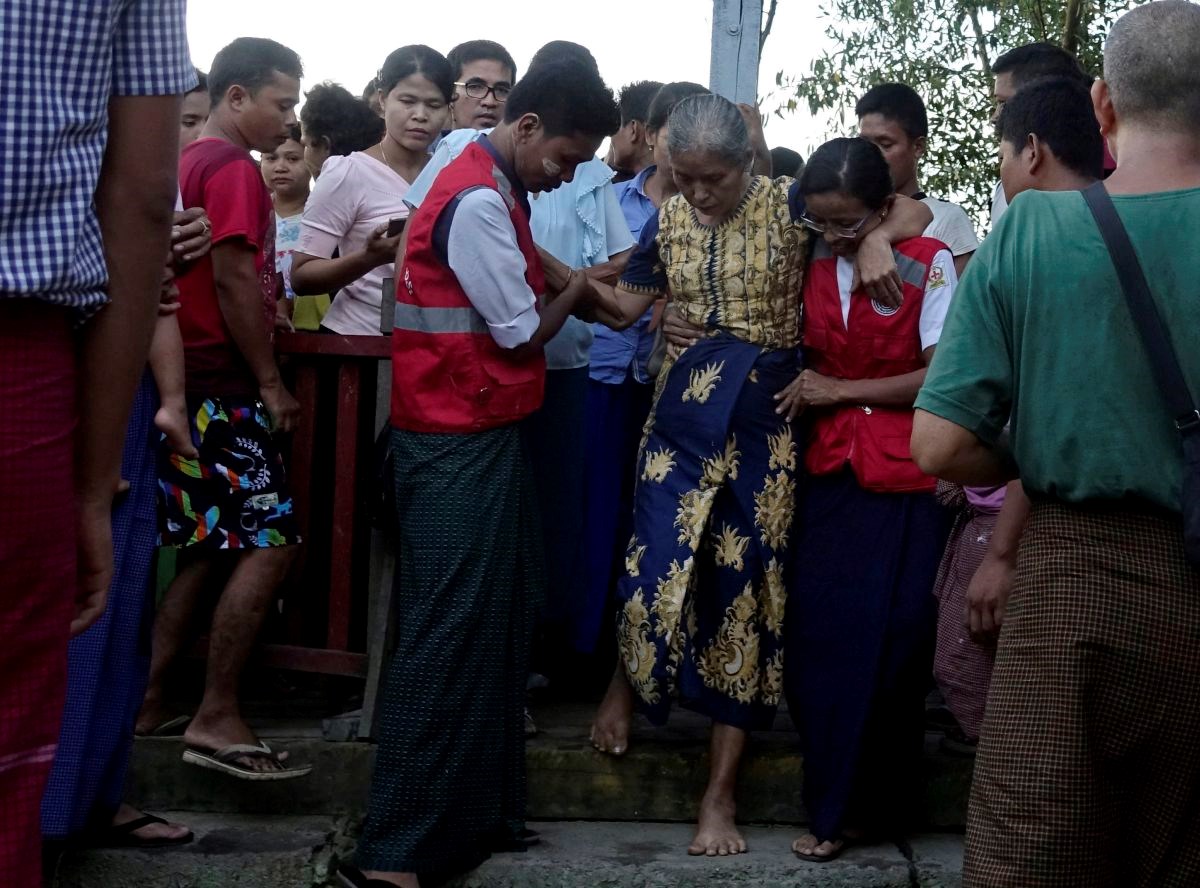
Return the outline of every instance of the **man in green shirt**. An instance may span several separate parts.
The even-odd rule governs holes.
[[[1184,557],[1179,501],[1183,469],[1180,439],[1133,324],[1104,242],[1079,193],[1027,191],[1017,198],[968,267],[917,405],[912,454],[924,471],[967,484],[1000,484],[1019,476],[1033,502],[998,650],[975,774],[968,824],[964,884],[969,887],[1200,885],[1200,574]],[[1200,250],[1200,6],[1169,0],[1140,6],[1116,22],[1106,44],[1104,78],[1092,88],[1096,114],[1119,166],[1106,185],[1129,232],[1194,394],[1200,393]]]

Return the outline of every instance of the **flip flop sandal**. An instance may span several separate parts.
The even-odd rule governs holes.
[[[820,855],[798,851],[793,848],[793,854],[802,860],[817,863],[826,863],[835,860],[843,854],[846,849],[850,846],[851,842],[843,837],[843,839],[835,840],[841,844],[828,854],[824,855]]]
[[[188,715],[181,715],[163,722],[149,731],[136,735],[146,737],[175,737],[182,736],[187,726],[192,721],[192,716]]]
[[[490,851],[494,853],[524,853],[541,842],[540,833],[527,828],[518,833],[515,837],[507,834],[496,835],[488,845]]]
[[[395,888],[394,883],[376,879],[368,879],[358,868],[343,862],[337,865],[337,875],[338,881],[343,888]]]
[[[186,763],[227,774],[240,779],[252,781],[274,781],[292,779],[308,775],[312,770],[312,765],[288,766],[265,742],[258,745],[236,744],[212,751],[189,747],[183,753],[182,760]],[[255,770],[240,764],[237,760],[246,758],[269,760],[276,765],[276,769],[263,771]]]
[[[141,817],[119,825],[112,825],[98,832],[95,836],[92,845],[99,848],[157,848],[184,845],[193,841],[195,835],[190,831],[178,838],[143,838],[134,834],[141,828],[156,824],[169,825],[165,819],[152,815],[146,814]]]

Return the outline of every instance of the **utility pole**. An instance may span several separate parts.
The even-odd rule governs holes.
[[[762,26],[763,0],[713,0],[713,30],[710,72],[710,88],[716,93],[736,102],[754,105],[757,101],[760,47],[760,33]]]

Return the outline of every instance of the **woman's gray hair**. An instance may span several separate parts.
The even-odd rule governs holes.
[[[716,95],[695,95],[680,101],[669,115],[668,152],[673,155],[694,152],[708,152],[716,155],[731,167],[748,167],[753,157],[753,151],[747,126],[738,107],[723,97]]]

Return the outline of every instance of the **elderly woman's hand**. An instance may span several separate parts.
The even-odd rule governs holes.
[[[841,402],[842,398],[838,379],[822,375],[809,369],[800,372],[794,380],[773,397],[779,404],[775,413],[786,415],[787,420],[791,421],[807,407],[821,407],[832,406]]]
[[[665,338],[669,346],[675,350],[675,355],[693,344],[705,335],[706,331],[704,327],[696,325],[684,319],[677,308],[668,303],[664,308],[661,321]]]
[[[852,292],[857,290],[860,286],[866,289],[871,298],[886,307],[897,308],[902,304],[903,298],[901,281],[894,257],[892,246],[887,237],[877,229],[864,237],[858,249],[855,265],[855,280],[852,286]]]

